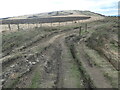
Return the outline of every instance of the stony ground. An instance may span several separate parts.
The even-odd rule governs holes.
[[[3,84],[3,88],[90,88],[88,89],[95,88],[117,88],[118,86],[118,71],[115,66],[117,64],[111,63],[114,59],[113,58],[111,62],[105,56],[109,55],[107,54],[104,56],[98,52],[102,49],[98,50],[94,48],[91,48],[88,44],[94,32],[103,25],[106,24],[101,20],[97,22],[86,23],[88,24],[88,29],[86,32],[84,28],[84,23],[82,26],[82,31],[79,35],[79,27],[76,28],[60,29],[53,31],[47,31],[43,33],[38,32],[34,35],[36,36],[30,37],[33,39],[26,38],[27,41],[21,45],[15,46],[13,46],[12,50],[8,45],[7,48],[8,46],[7,52],[9,51],[9,54],[4,51],[3,54],[3,58],[1,59],[3,66],[3,72],[1,76],[3,79],[1,80]],[[13,38],[11,37],[7,37],[6,39],[9,38]],[[115,51],[114,49],[114,53],[118,53]],[[39,30],[40,28],[36,29]]]

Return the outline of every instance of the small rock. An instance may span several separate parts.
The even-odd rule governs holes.
[[[32,62],[33,65],[37,64],[35,63],[37,62]]]
[[[37,62],[39,62],[38,58],[36,61]]]
[[[30,70],[28,67],[27,71],[29,72]]]
[[[41,56],[44,57],[44,55]]]
[[[19,72],[19,69],[15,69],[14,72]]]
[[[44,64],[45,68],[47,65],[47,60]]]
[[[15,65],[11,65],[10,68],[16,67],[15,66]]]
[[[28,62],[28,60],[25,61]]]
[[[30,65],[32,65],[32,62],[29,62]]]
[[[6,79],[1,79],[0,81],[2,84],[5,80]]]

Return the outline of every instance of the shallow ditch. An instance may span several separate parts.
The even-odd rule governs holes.
[[[90,90],[94,90],[96,88],[93,83],[90,77],[87,73],[82,65],[82,64],[78,58],[77,59],[76,51],[74,47],[75,47],[73,43],[74,43],[74,41],[70,41],[70,37],[67,37],[66,39],[66,43],[69,48],[73,58],[78,68],[78,69],[82,76],[83,82],[83,86],[84,84],[85,89]],[[72,40],[74,40],[73,38]]]

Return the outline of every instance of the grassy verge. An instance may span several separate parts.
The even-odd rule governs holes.
[[[83,83],[82,83],[85,88],[95,88],[94,84],[89,75],[86,71],[79,59],[79,57],[77,55],[77,51],[76,51],[74,43],[76,42],[72,41],[68,41],[70,40],[70,37],[67,37],[66,39],[66,43],[70,50],[71,55],[74,60],[75,65],[76,63],[76,67],[78,71],[77,73],[76,71],[76,75],[79,75],[77,74],[81,75],[80,79],[83,80]],[[76,40],[77,40],[77,39],[76,38]]]
[[[77,84],[77,88],[84,88],[82,79],[81,75],[82,77],[81,73],[80,73],[78,68],[76,64],[74,62],[71,69],[72,75],[72,76],[76,78],[78,83]],[[79,82],[79,80],[80,80],[80,81]]]
[[[2,49],[3,55],[6,54],[4,55],[9,54],[10,54],[12,50],[23,45],[23,44],[31,42],[34,37],[38,35],[44,35],[46,32],[42,29],[38,29],[40,30],[32,29],[34,30],[31,30],[27,31],[29,30],[24,30],[20,31],[12,32],[3,33],[2,38]]]
[[[70,48],[72,55],[78,67],[80,73],[81,73],[83,81],[84,81],[84,86],[88,88],[95,88],[94,84],[89,75],[86,71],[84,67],[83,68],[82,64],[78,58],[79,57],[75,54],[77,53],[75,49],[75,45],[71,45]]]
[[[78,67],[74,61],[72,61],[71,70],[70,69],[72,76],[72,77],[76,78],[77,82],[76,80],[77,84],[77,88],[84,88],[83,81],[82,80],[82,76],[80,72],[79,73],[79,68]],[[73,59],[72,53],[71,52],[69,48],[68,52],[69,56]]]
[[[30,88],[41,88],[39,86],[40,76],[40,72],[36,71],[32,79],[31,83]]]
[[[84,48],[84,49],[87,54],[92,58],[93,59],[91,59],[93,63],[94,61],[94,65],[101,69],[102,72],[100,73],[104,73],[103,74],[106,78],[111,84],[114,88],[119,87],[117,86],[118,84],[118,71],[116,71],[114,67],[108,62],[106,62],[108,61],[104,59],[106,58],[101,57],[98,52],[94,50],[87,47]]]
[[[18,78],[14,80],[7,86],[4,88],[13,88],[16,84],[17,82],[18,84],[19,78]]]

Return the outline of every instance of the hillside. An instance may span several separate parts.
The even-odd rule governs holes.
[[[73,10],[65,10],[61,11],[57,11],[42,13],[30,15],[27,15],[15,17],[10,17],[5,19],[28,19],[41,18],[51,17],[60,16],[65,16],[63,17],[68,16],[103,16],[103,15],[89,11],[85,11]]]
[[[118,72],[119,70],[118,65],[119,61],[118,54],[118,47],[120,47],[118,43],[118,17],[109,17],[98,14],[88,11],[69,10],[71,11],[66,11],[52,12],[33,15],[29,15],[18,17],[14,17],[13,21],[16,20],[27,20],[31,18],[31,20],[35,20],[41,17],[47,18],[50,17],[64,17],[64,22],[59,22],[49,23],[25,23],[17,23],[13,24],[9,22],[11,24],[5,24],[2,26],[6,26],[2,32],[2,57],[0,60],[2,63],[2,73],[0,74],[2,86],[4,88],[62,88],[81,88],[91,90],[95,88],[118,88]],[[90,17],[90,18],[79,20],[68,21],[72,16],[76,17],[81,16],[86,17]],[[25,27],[21,26],[25,25]],[[8,18],[11,19],[13,18]]]
[[[98,20],[104,19],[105,15],[104,17],[103,15],[88,11],[71,10],[70,10],[65,10],[67,11],[59,11],[44,13],[37,14],[31,15],[27,15],[15,17],[7,18],[2,19],[2,30],[0,28],[0,31],[14,31],[21,29],[21,30],[26,29],[30,27],[31,28],[33,28],[37,26],[46,26],[48,27],[52,25],[53,26],[65,25],[66,23],[70,23],[68,24],[72,23],[77,22],[75,23],[80,22],[86,22]]]

